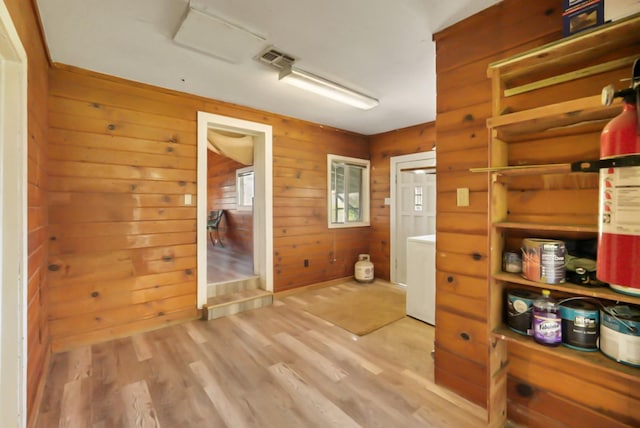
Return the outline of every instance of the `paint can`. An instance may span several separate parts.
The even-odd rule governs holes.
[[[563,241],[555,240],[532,238],[523,239],[522,246],[522,275],[529,280],[539,282],[550,284],[557,284],[565,282],[565,259],[566,249]]]
[[[606,307],[600,314],[601,318],[600,335],[600,349],[603,354],[621,363],[636,367],[640,367],[640,309],[631,306],[623,305]]]
[[[599,333],[599,310],[594,304],[581,300],[570,300],[561,303],[559,312],[562,320],[562,344],[567,347],[582,351],[598,351],[598,346],[597,341]]]
[[[507,298],[507,324],[510,329],[515,332],[524,335],[532,335],[532,307],[533,303],[540,295],[540,294],[524,289],[514,289],[508,291]]]

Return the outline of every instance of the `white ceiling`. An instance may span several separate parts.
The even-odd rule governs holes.
[[[132,80],[281,114],[367,135],[383,132],[435,120],[435,47],[431,37],[433,33],[494,4],[500,0],[191,0],[191,6],[262,37],[237,44],[245,47],[226,60],[178,44],[173,39],[189,9],[189,0],[37,0],[52,61],[75,66]],[[380,105],[366,112],[280,83],[277,70],[255,60],[254,56],[269,45],[296,58],[295,66],[380,99]],[[202,42],[219,40],[205,29]]]

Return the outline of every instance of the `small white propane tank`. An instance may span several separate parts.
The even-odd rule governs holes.
[[[368,283],[373,282],[374,278],[374,266],[370,259],[370,254],[358,254],[358,260],[355,264],[355,270],[354,274],[356,281],[364,283]]]

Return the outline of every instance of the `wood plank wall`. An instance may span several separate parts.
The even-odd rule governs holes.
[[[236,170],[247,166],[208,150],[207,173],[208,178],[207,187],[207,197],[208,211],[219,209],[225,209],[225,216],[220,225],[219,232],[224,245],[235,252],[253,254],[253,211],[237,211],[236,186]]]
[[[352,275],[357,254],[368,249],[369,228],[328,230],[326,223],[326,153],[368,158],[368,145],[365,137],[289,118],[212,100],[135,83],[64,66],[56,66],[50,70],[50,158],[49,167],[50,253],[49,257],[50,301],[50,327],[53,349],[59,350],[130,334],[196,316],[196,207],[182,205],[182,193],[196,194],[196,114],[199,110],[273,125],[275,291]],[[304,259],[309,259],[310,268],[304,268]]]
[[[294,121],[288,120],[281,124],[274,123],[273,173],[274,213],[274,273],[275,289],[279,291],[314,283],[353,275],[354,267],[358,254],[368,252],[370,227],[338,229],[327,229],[327,154],[369,159],[369,149],[366,137]],[[309,267],[304,267],[304,259],[309,259]]]
[[[437,287],[435,377],[439,384],[446,386],[478,404],[486,405],[487,309],[488,201],[487,175],[468,173],[468,168],[486,166],[488,161],[488,134],[485,121],[491,114],[491,84],[486,73],[488,63],[546,43],[561,37],[561,2],[554,0],[527,1],[523,0],[506,0],[494,6],[436,34],[437,108],[436,122],[438,191],[437,207],[436,282]],[[470,207],[456,207],[455,188],[465,187],[470,189]]]
[[[375,271],[375,277],[390,280],[390,207],[384,204],[384,199],[391,195],[390,173],[390,161],[391,157],[428,151],[432,150],[435,146],[435,122],[427,123],[375,135],[369,136],[371,157],[371,234],[369,246],[369,250]]]
[[[46,51],[39,29],[37,16],[31,2],[22,0],[5,0],[5,4],[17,30],[28,58],[28,190],[28,295],[28,314],[27,339],[28,355],[27,380],[27,409],[29,425],[33,424],[46,372],[50,352],[48,327],[47,282],[46,268],[47,258],[47,209],[46,200],[47,182],[46,178],[48,114],[46,104],[48,89],[47,70],[49,66]]]

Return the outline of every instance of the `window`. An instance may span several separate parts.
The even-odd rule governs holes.
[[[249,211],[253,209],[254,186],[254,171],[253,166],[236,170],[236,182],[237,204],[237,210],[242,211]]]
[[[327,155],[328,177],[328,228],[364,226],[369,226],[369,160],[332,155]]]
[[[422,186],[415,186],[414,189],[414,211],[419,212],[419,211],[423,211],[423,190]]]

